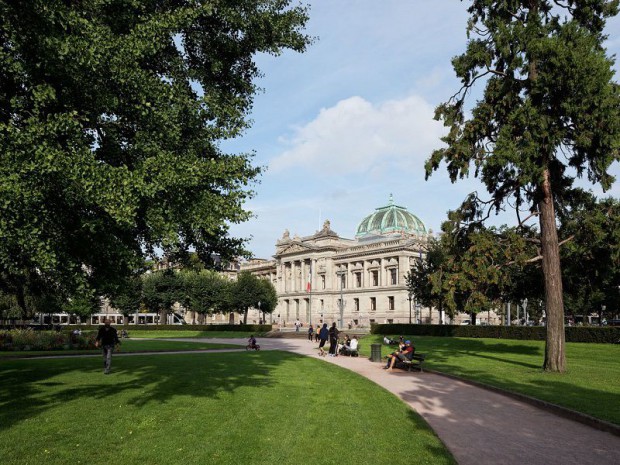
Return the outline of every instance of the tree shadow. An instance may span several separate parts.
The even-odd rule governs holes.
[[[239,353],[223,353],[114,357],[111,375],[103,375],[101,358],[73,358],[49,360],[17,360],[4,363],[0,366],[0,431],[7,429],[19,422],[36,416],[61,403],[83,398],[103,400],[122,392],[131,392],[126,404],[140,407],[152,402],[165,403],[175,396],[208,397],[216,398],[220,393],[234,391],[242,387],[263,388],[273,386],[273,381],[269,375],[271,370],[279,364],[301,357],[299,355],[276,351],[262,354],[244,353],[240,364]]]

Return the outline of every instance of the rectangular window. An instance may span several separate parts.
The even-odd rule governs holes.
[[[376,299],[375,297],[371,297],[370,300],[370,309],[371,311],[375,311],[376,309]]]
[[[341,273],[339,276],[340,278],[340,286],[342,289],[346,288],[346,275],[345,273]]]
[[[390,310],[394,310],[394,298],[393,296],[389,296],[388,299],[388,309]]]
[[[398,279],[397,270],[396,268],[392,268],[391,270],[390,268],[390,275],[391,285],[397,285],[398,283]]]
[[[393,319],[389,319],[387,320],[388,324],[393,324],[394,320]]]
[[[320,301],[320,306],[321,312],[323,311],[324,307],[324,301],[322,298]]]
[[[372,285],[374,286],[378,286],[379,284],[379,274],[378,270],[375,270],[371,272],[372,280]]]
[[[362,274],[361,272],[357,272],[356,274],[355,272],[355,280],[356,284],[355,284],[357,288],[361,288],[362,286]]]
[[[325,275],[321,275],[321,288],[324,289],[326,288],[326,279]]]
[[[354,311],[359,311],[359,298],[354,298]]]

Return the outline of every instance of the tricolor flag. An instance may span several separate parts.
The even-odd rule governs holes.
[[[310,263],[308,274],[308,276],[306,288],[306,292],[311,292],[312,276],[312,264]]]

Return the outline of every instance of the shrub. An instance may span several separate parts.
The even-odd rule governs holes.
[[[228,324],[224,325],[216,324],[218,325],[146,325],[140,324],[138,325],[133,324],[129,325],[114,325],[118,330],[125,329],[129,331],[138,331],[142,330],[155,331],[224,331],[265,333],[271,331],[273,325],[232,325]],[[65,326],[68,331],[76,328],[89,331],[96,331],[99,326],[73,325]]]
[[[27,350],[50,350],[73,349],[91,349],[95,348],[95,341],[96,333],[83,333],[81,336],[73,335],[69,332],[45,331],[34,331],[30,329],[18,330],[0,331],[0,350],[10,350],[14,351]]]
[[[373,324],[370,329],[372,334],[392,335],[399,334],[417,336],[455,337],[474,338],[489,338],[523,340],[546,340],[546,327],[508,326],[489,326],[455,325],[383,324]],[[565,327],[566,342],[605,343],[620,344],[620,327]]]

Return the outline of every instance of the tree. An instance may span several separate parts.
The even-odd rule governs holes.
[[[226,287],[226,278],[211,270],[203,270],[199,272],[185,271],[181,273],[181,277],[183,290],[187,300],[182,303],[188,310],[198,313],[201,317],[201,322],[204,322],[204,316],[210,314],[224,310],[225,304],[223,301],[226,297],[225,293]]]
[[[488,203],[479,202],[478,218],[483,221],[494,208],[499,211],[511,197],[517,210],[525,205],[539,219],[547,317],[547,331],[544,366],[547,371],[564,372],[566,368],[564,333],[564,316],[559,247],[555,210],[571,200],[573,178],[569,167],[607,190],[615,179],[606,171],[612,162],[619,158],[620,136],[620,90],[613,80],[613,60],[605,55],[603,30],[607,18],[618,14],[618,2],[601,0],[472,0],[467,33],[477,36],[469,41],[466,52],[452,61],[463,88],[448,101],[437,108],[436,117],[443,120],[450,132],[442,139],[448,146],[435,151],[426,164],[427,177],[445,160],[452,181],[468,175],[471,164],[491,195]],[[466,96],[478,80],[486,80],[483,96],[469,113],[465,107]]]
[[[443,288],[445,276],[447,272],[446,267],[446,252],[442,246],[441,240],[430,237],[427,245],[425,258],[416,261],[411,269],[406,276],[406,281],[409,292],[422,305],[430,308],[434,307],[438,309],[440,316],[440,323],[443,323],[443,313],[446,308],[446,295]]]
[[[232,282],[229,290],[230,302],[230,306],[238,312],[244,314],[244,324],[247,324],[247,316],[249,308],[258,308],[258,303],[264,295],[264,288],[260,279],[248,271],[242,271],[238,274],[236,282]]]
[[[168,313],[174,304],[183,300],[184,295],[178,273],[171,269],[149,273],[144,275],[142,286],[142,301],[149,310],[160,313],[160,324],[166,324]]]
[[[603,323],[603,305],[611,315],[618,311],[620,294],[618,287],[620,280],[620,202],[612,198],[598,200],[591,194],[583,192],[571,209],[560,214],[560,229],[564,235],[574,238],[562,250],[562,258],[564,265],[564,284],[567,307],[573,315],[578,314],[586,315],[595,310],[599,315],[599,324]]]
[[[124,315],[124,322],[126,325],[129,323],[128,316],[137,313],[141,305],[143,297],[143,279],[141,275],[136,273],[126,279],[116,287],[114,291],[109,296],[111,306],[115,308]]]
[[[239,135],[249,124],[246,118],[257,89],[253,81],[260,73],[253,59],[258,53],[280,54],[285,48],[302,52],[311,40],[301,32],[308,18],[305,6],[291,6],[289,0],[248,0],[209,2],[175,0],[130,2],[85,0],[79,1],[0,1],[0,175],[2,194],[0,209],[0,289],[15,296],[20,307],[26,309],[25,296],[41,289],[68,298],[81,288],[88,288],[103,296],[140,266],[145,255],[154,255],[157,250],[179,253],[193,248],[205,264],[215,256],[225,259],[245,254],[244,240],[228,236],[229,224],[245,221],[251,214],[242,208],[261,169],[252,165],[250,154],[223,154],[218,142]]]
[[[263,322],[265,322],[265,314],[267,313],[271,314],[277,308],[278,300],[277,291],[272,282],[267,279],[259,279],[261,290],[259,297],[260,306],[259,307],[263,314]]]

